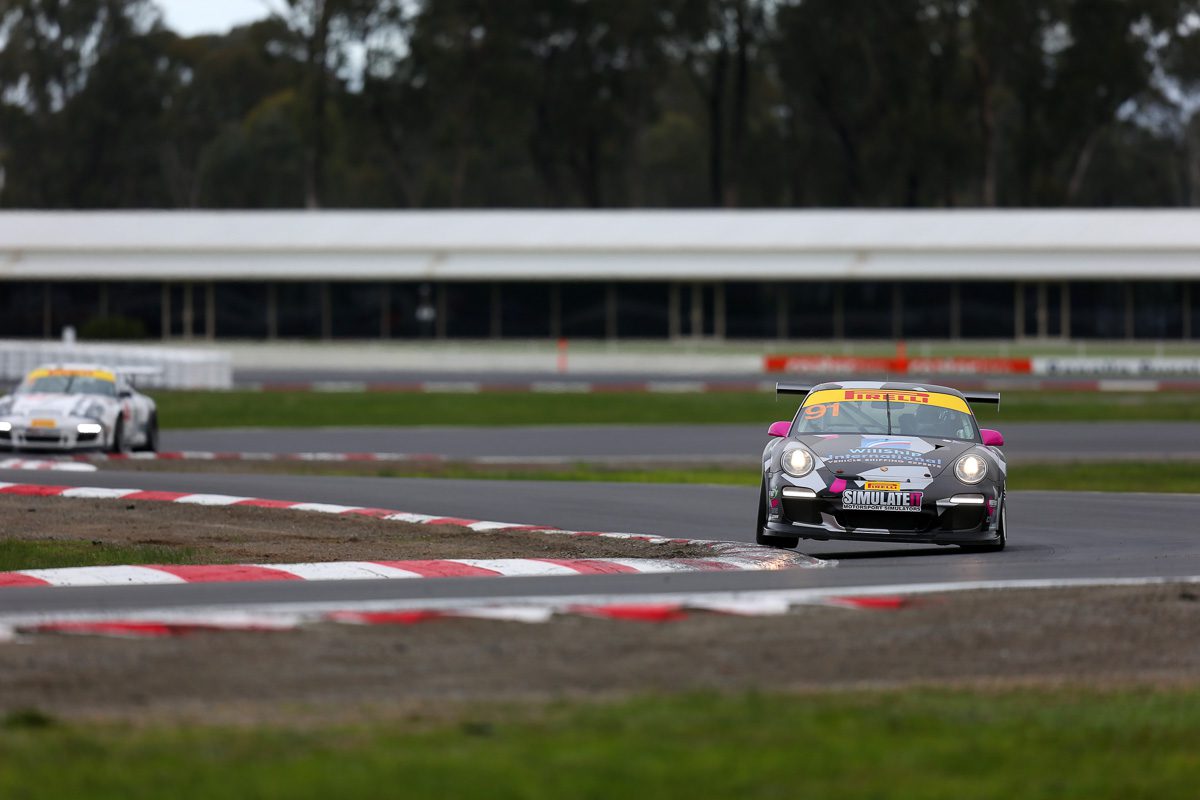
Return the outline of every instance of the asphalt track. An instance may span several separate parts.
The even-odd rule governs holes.
[[[754,462],[766,438],[764,425],[689,425],[432,428],[261,429],[165,431],[162,436],[163,450],[245,451],[279,453],[304,452],[387,452],[440,455],[457,458],[474,457],[597,459],[660,459],[673,457]],[[1200,458],[1200,423],[1156,422],[1126,423],[996,423],[1006,437],[1006,451],[1014,462],[1031,461],[1098,459],[1167,459]]]
[[[74,610],[153,609],[201,605],[338,602],[561,595],[652,593],[666,591],[712,591],[904,584],[1002,579],[1139,577],[1200,575],[1200,495],[1173,495],[1025,492],[1011,495],[1009,550],[993,554],[968,554],[952,548],[903,545],[802,542],[804,552],[838,562],[837,567],[768,573],[718,573],[401,581],[298,582],[5,590],[0,596],[0,612],[15,613]],[[622,531],[745,541],[751,538],[756,490],[739,487],[350,478],[264,475],[100,472],[70,477],[71,484],[201,492],[382,507],[415,512],[451,513],[483,519],[556,525],[577,530]],[[58,484],[62,477],[0,470],[0,482]]]

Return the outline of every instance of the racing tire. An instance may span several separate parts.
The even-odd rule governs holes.
[[[763,534],[767,519],[767,487],[765,477],[760,488],[755,536],[757,544],[782,549],[795,549],[799,543],[799,537],[783,537]]]
[[[118,416],[115,426],[112,441],[108,449],[109,453],[117,455],[124,453],[124,425],[122,416]]]
[[[997,541],[989,544],[964,546],[962,549],[968,552],[999,552],[1004,550],[1006,546],[1007,514],[1006,513],[1006,498],[1001,501],[999,532],[999,536]]]
[[[147,424],[145,441],[133,450],[144,452],[157,452],[158,448],[159,432],[158,427],[157,414],[153,412]]]

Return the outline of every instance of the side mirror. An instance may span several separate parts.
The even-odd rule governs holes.
[[[982,443],[987,446],[1000,447],[1004,445],[1004,436],[998,431],[990,429],[981,429]]]
[[[772,424],[768,430],[768,436],[777,438],[788,436],[791,426],[791,421],[778,421]]]

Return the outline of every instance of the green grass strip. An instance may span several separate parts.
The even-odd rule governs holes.
[[[24,540],[0,538],[0,571],[70,567],[140,564],[171,564],[194,563],[197,554],[192,549],[183,547],[135,545],[115,545],[97,542],[70,540]]]
[[[1015,490],[1096,491],[1106,492],[1200,493],[1200,462],[1171,462],[1155,463],[1133,462],[1046,464],[1013,465],[1009,473],[1009,488]]]
[[[1071,691],[939,692],[927,691],[838,693],[798,696],[763,694],[646,697],[608,705],[562,705],[542,710],[474,708],[454,723],[417,730],[406,724],[290,730],[258,728],[146,727],[60,724],[33,710],[14,715],[0,729],[0,797],[119,799],[326,798],[595,799],[635,795],[640,798],[839,798],[843,800],[902,797],[908,800],[1105,800],[1194,798],[1200,781],[1200,694],[1195,691]],[[803,665],[773,665],[765,674],[801,671]]]
[[[794,399],[777,399],[770,393],[645,394],[641,393],[564,394],[510,393],[460,394],[265,392],[234,392],[156,392],[161,424],[169,428],[458,425],[495,426],[575,424],[696,424],[751,423],[763,425],[793,416],[797,404]],[[1001,410],[983,406],[975,409],[982,425],[1002,428],[1005,422],[1058,421],[1200,421],[1200,396],[1188,393],[1120,393],[1004,392]]]

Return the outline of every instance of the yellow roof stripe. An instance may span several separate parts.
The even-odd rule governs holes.
[[[848,402],[881,402],[887,400],[893,402],[916,403],[954,410],[970,414],[970,410],[965,400],[959,397],[942,393],[904,390],[852,389],[829,389],[808,394],[803,404],[804,407],[821,404]]]
[[[63,369],[40,369],[35,370],[28,374],[27,380],[31,380],[44,377],[59,376],[84,377],[88,377],[111,382],[115,382],[115,374],[106,370],[85,370]]]

